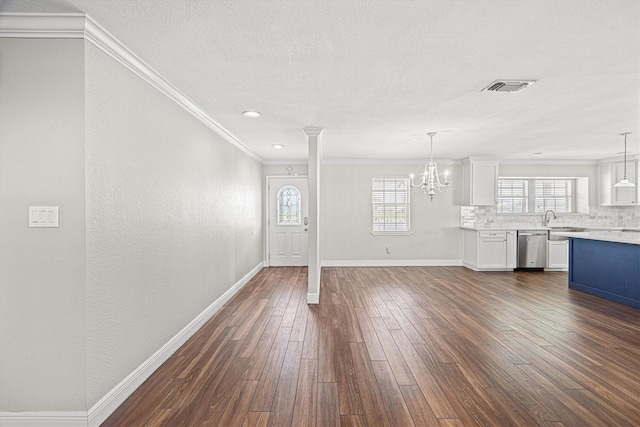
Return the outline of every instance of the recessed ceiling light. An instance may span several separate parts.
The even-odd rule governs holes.
[[[284,147],[284,145],[282,144],[272,144],[272,147],[276,149],[280,149]]]
[[[244,117],[251,118],[256,118],[261,116],[261,113],[257,111],[245,111],[242,113]]]

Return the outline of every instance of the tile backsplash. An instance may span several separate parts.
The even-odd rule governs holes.
[[[572,226],[619,227],[640,228],[640,206],[591,206],[588,213],[557,214],[557,218],[550,221],[549,226]],[[460,217],[460,223],[462,227],[509,227],[532,226],[542,226],[543,214],[512,215],[506,214],[498,214],[496,206],[461,206]]]

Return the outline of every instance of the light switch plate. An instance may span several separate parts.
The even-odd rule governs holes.
[[[29,206],[29,227],[59,227],[59,206]]]

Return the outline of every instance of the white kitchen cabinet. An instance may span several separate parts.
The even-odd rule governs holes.
[[[638,199],[640,188],[638,184],[639,162],[637,159],[628,159],[626,163],[626,175],[628,180],[637,185],[634,187],[615,187],[615,184],[624,178],[625,163],[622,161],[611,161],[609,158],[598,162],[598,195],[599,205],[604,206],[615,206],[634,205],[638,204]]]
[[[506,259],[506,269],[515,269],[517,266],[517,231],[513,230],[514,231],[506,231],[506,252],[507,250]]]
[[[568,269],[568,240],[564,240],[556,241],[548,240],[547,257],[547,269],[566,270]]]
[[[477,271],[503,271],[515,268],[516,249],[515,248],[516,244],[515,231],[508,232],[503,230],[491,231],[481,231],[463,230],[463,265]],[[511,240],[511,244],[509,244],[510,237],[507,233],[512,233]]]
[[[492,205],[497,205],[497,200],[498,166],[498,161],[493,159],[469,158],[462,161],[462,204],[471,206]]]
[[[479,268],[494,269],[506,269],[506,264],[507,253],[506,246],[506,232],[502,231],[498,232],[488,232],[484,231],[480,232],[479,241]]]

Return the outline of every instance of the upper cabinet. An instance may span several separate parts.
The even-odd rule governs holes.
[[[624,178],[625,163],[617,159],[605,159],[598,162],[597,170],[598,174],[598,195],[599,205],[604,206],[612,206],[637,205],[640,188],[638,184],[639,162],[638,158],[628,158],[626,164],[626,175],[628,180],[637,185],[634,187],[615,187],[615,184]]]
[[[493,159],[475,158],[470,158],[462,160],[462,204],[471,206],[492,205],[497,205],[498,164],[498,160]]]

